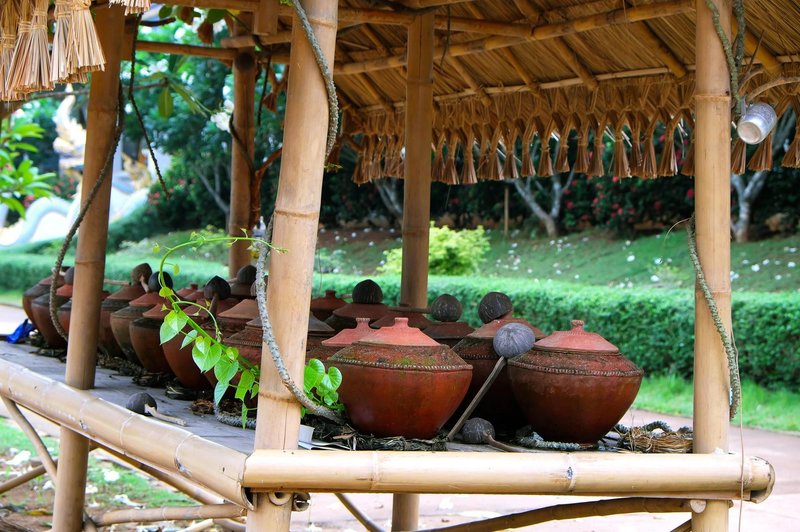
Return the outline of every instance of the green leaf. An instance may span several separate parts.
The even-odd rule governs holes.
[[[207,14],[206,19],[209,23],[213,24],[223,19],[226,13],[226,10],[220,9],[210,9]]]
[[[177,263],[173,265],[173,274],[177,276],[180,272],[180,267]]]
[[[152,249],[152,252],[156,254],[158,254],[160,251],[160,246],[159,244],[155,244]]]
[[[213,362],[209,363],[209,355],[210,345],[208,339],[200,335],[196,340],[192,350],[192,357],[199,369],[203,372],[207,371],[214,366]]]
[[[254,377],[251,371],[245,370],[241,373],[239,382],[236,389],[235,398],[240,400],[244,400],[246,396],[247,392],[249,392],[254,382]]]
[[[241,417],[242,429],[246,428],[246,421],[247,423],[249,409],[247,407],[243,402],[241,405],[242,412],[241,410]]]
[[[208,370],[212,367],[216,366],[221,359],[222,352],[222,348],[221,344],[215,342],[210,345],[207,354],[208,358],[207,362],[209,363]]]
[[[309,360],[304,369],[304,390],[307,395],[310,395],[312,391],[320,382],[325,375],[325,371],[323,363],[317,359]]]
[[[214,403],[219,404],[225,393],[228,387],[228,383],[218,382],[214,390]]]
[[[171,16],[173,12],[173,6],[163,5],[162,6],[159,10],[158,13],[159,18],[163,19],[167,18]]]
[[[181,345],[181,349],[182,349],[191,343],[197,337],[198,333],[196,330],[192,329],[185,336],[183,340]]]
[[[162,286],[159,291],[159,296],[166,298],[167,298],[173,294],[173,290],[170,288],[166,286]]]
[[[168,87],[164,87],[161,92],[158,99],[158,111],[160,116],[167,118],[171,116],[173,112],[173,101],[171,92]]]
[[[338,368],[334,367],[330,367],[328,370],[327,375],[330,381],[330,386],[332,390],[337,390],[342,382],[342,376],[341,372]]]

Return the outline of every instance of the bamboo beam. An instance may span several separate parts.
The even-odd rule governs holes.
[[[235,49],[218,48],[213,47],[189,45],[164,42],[159,42],[143,40],[137,40],[136,48],[137,52],[147,52],[210,58],[226,61],[232,61],[235,57],[237,53]]]
[[[12,490],[45,474],[46,472],[44,465],[39,465],[24,473],[23,473],[0,484],[0,495]]]
[[[258,8],[254,13],[253,33],[262,36],[273,35],[278,32],[278,17],[280,4],[279,0],[260,0]]]
[[[354,502],[345,494],[339,493],[334,494],[337,498],[353,517],[369,532],[383,532],[383,529],[376,524],[356,506]]]
[[[233,92],[234,110],[232,120],[234,130],[239,142],[234,137],[231,154],[231,186],[229,207],[228,236],[241,236],[245,233],[250,234],[251,202],[251,181],[254,177],[255,135],[255,87],[258,70],[253,47],[240,49],[233,63]],[[250,242],[240,241],[232,244],[229,251],[228,264],[230,277],[234,279],[239,269],[251,263]],[[241,34],[248,30],[241,24],[249,24],[252,20],[252,16],[243,13],[241,22],[237,23],[236,33]]]
[[[285,253],[273,254],[270,260],[270,282],[267,287],[269,312],[275,337],[290,375],[295,382],[302,383],[309,308],[321,197],[328,117],[326,89],[312,50],[299,24],[294,24],[293,29],[285,120],[284,145],[273,222],[272,244],[287,249]],[[272,361],[269,347],[265,344],[263,348],[254,449],[297,449],[301,406],[283,384]],[[303,4],[321,49],[329,65],[333,65],[337,25],[337,0],[305,0]],[[289,531],[291,504],[274,505],[266,495],[258,495],[255,512],[249,513],[247,531]]]
[[[15,403],[6,397],[0,397],[4,406],[9,414],[14,420],[26,436],[33,446],[43,465],[48,474],[51,478],[54,485],[56,485],[57,477],[57,467],[55,462],[36,431]]]
[[[75,306],[70,323],[70,340],[68,344],[65,377],[66,385],[79,389],[88,389],[94,386],[100,299],[104,275],[110,195],[112,179],[110,174],[99,190],[82,224],[76,250],[73,301]],[[121,5],[96,11],[96,28],[107,62],[104,71],[93,72],[87,115],[87,130],[86,145],[91,147],[85,154],[81,202],[85,202],[90,190],[99,178],[109,153],[113,148],[116,127],[121,49],[121,41],[118,37],[124,33],[124,15]],[[58,470],[55,484],[62,487],[56,490],[54,506],[53,529],[67,532],[81,530],[84,516],[84,500],[89,448],[89,440],[70,429],[62,427],[60,434],[60,450],[61,466]]]
[[[536,95],[540,94],[541,88],[539,85],[527,71],[525,67],[510,48],[503,48],[501,51],[509,63],[513,67],[517,74],[532,94]]]
[[[96,397],[87,391],[79,390],[36,373],[22,366],[0,360],[0,394],[61,426],[63,431],[69,429],[93,440],[106,447],[142,462],[180,476],[207,488],[239,506],[248,508],[252,506],[240,484],[245,458],[243,454],[197,436],[183,429],[140,415]],[[60,486],[62,472],[67,468],[62,465],[58,470]],[[63,464],[65,458],[62,451],[60,458]],[[56,530],[72,530],[62,528]]]
[[[781,72],[780,61],[768,47],[762,42],[760,42],[760,38],[753,34],[749,28],[745,28],[745,38],[744,43],[746,52],[751,55],[755,53],[756,58],[764,67],[770,77],[776,76]],[[738,30],[738,24],[734,16],[731,20],[732,33],[735,34]]]
[[[657,513],[690,512],[690,501],[678,499],[667,499],[635,497],[621,499],[614,499],[557,505],[473,522],[427,530],[422,532],[493,532],[497,530],[514,529],[557,520],[562,520],[633,513]]]
[[[402,4],[414,9],[424,9],[432,7],[438,7],[472,2],[475,0],[400,0]]]
[[[695,157],[695,212],[698,255],[709,287],[716,301],[723,324],[730,334],[731,324],[730,246],[730,180],[731,162],[729,150],[730,142],[730,80],[725,56],[706,0],[697,0],[695,102]],[[695,287],[694,431],[694,453],[727,452],[728,446],[729,404],[730,384],[726,354],[701,290]],[[699,532],[722,532],[728,530],[728,505],[723,501],[709,501],[704,511],[692,514],[692,530]],[[719,11],[719,22],[722,28],[731,28],[731,4],[726,0],[712,0]]]
[[[460,59],[456,57],[448,57],[447,59],[449,64],[454,68],[460,77],[468,86],[471,91],[476,94],[489,109],[492,109],[491,100],[483,88],[474,78]]]
[[[704,498],[725,497],[739,493],[741,480],[746,498],[761,499],[761,493],[768,493],[774,483],[774,471],[769,463],[759,458],[727,454],[629,454],[582,452],[514,453],[471,453],[466,460],[463,453],[370,451],[305,451],[301,453],[276,450],[257,450],[247,458],[242,485],[257,491],[276,489],[304,491],[348,492],[531,494],[557,494],[617,496],[627,495],[690,498],[701,492]]]
[[[140,523],[164,521],[233,518],[244,516],[247,510],[233,504],[217,504],[198,506],[150,508],[146,509],[125,509],[106,512],[100,518],[94,520],[98,526],[107,526],[125,523]]]

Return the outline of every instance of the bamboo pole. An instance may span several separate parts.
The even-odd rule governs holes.
[[[200,46],[142,40],[137,40],[136,48],[137,52],[166,53],[164,54],[183,55],[215,59],[228,61],[232,61],[236,56],[238,50],[227,48],[219,48],[204,46]]]
[[[354,502],[345,494],[339,493],[335,493],[335,495],[342,504],[368,532],[383,532],[383,529],[376,524],[356,506]]]
[[[135,413],[96,397],[90,393],[68,386],[16,364],[0,360],[0,394],[61,426],[62,433],[68,429],[88,437],[106,447],[173,474],[177,474],[218,494],[231,502],[247,508],[252,506],[240,483],[246,457],[244,454],[204,439],[185,430]],[[62,485],[61,476],[66,467],[58,468],[58,485]],[[63,464],[65,457],[62,450],[61,459]],[[71,530],[62,528],[56,530]]]
[[[19,475],[0,484],[0,495],[1,495],[45,474],[46,472],[44,465],[39,465],[26,472]]]
[[[293,26],[282,160],[274,215],[272,240],[275,245],[286,249],[286,253],[272,254],[270,261],[270,282],[267,287],[269,311],[276,340],[290,375],[295,382],[302,383],[309,309],[325,156],[328,108],[325,86],[307,37],[298,23]],[[295,449],[298,441],[300,405],[283,384],[272,361],[269,347],[265,344],[263,348],[256,432],[254,448]],[[337,24],[337,0],[305,0],[303,4],[323,53],[329,65],[333,64]],[[259,495],[256,504],[256,510],[248,516],[247,530],[289,531],[292,505],[275,506],[267,496]]]
[[[107,526],[124,523],[138,523],[164,521],[189,520],[241,517],[246,514],[246,510],[234,504],[217,504],[199,506],[150,508],[146,509],[125,509],[106,512],[100,518],[94,520],[98,526]]]
[[[369,451],[305,451],[301,453],[277,450],[257,450],[247,458],[242,485],[256,491],[276,489],[299,491],[413,493],[559,494],[611,496],[625,495],[694,498],[697,493],[725,498],[734,493],[738,494],[743,469],[745,498],[762,500],[762,492],[768,492],[774,483],[774,472],[766,460],[746,456],[742,470],[742,457],[731,454],[649,454],[585,452],[507,453],[490,452],[465,455],[461,453]]]
[[[231,159],[231,176],[230,207],[228,225],[228,235],[233,236],[240,236],[251,231],[250,220],[252,198],[250,188],[254,170],[255,108],[255,86],[257,71],[254,47],[240,48],[233,64],[233,98],[234,102],[233,125],[236,135],[241,142],[233,140]],[[232,244],[229,253],[229,277],[234,278],[241,267],[251,264],[250,246],[248,241],[240,241]],[[253,15],[241,15],[245,17],[237,26],[237,34],[248,30],[241,24],[249,24]]]
[[[96,360],[96,353],[101,291],[104,275],[110,195],[112,179],[110,175],[102,185],[83,221],[78,241],[75,262],[75,280],[73,294],[73,305],[65,375],[65,384],[79,389],[93,388]],[[124,18],[122,6],[96,10],[96,25],[99,39],[107,60],[105,71],[93,72],[87,115],[87,131],[82,198],[83,202],[99,176],[114,141],[117,112],[121,46],[119,36],[124,33]],[[56,491],[54,504],[53,529],[67,532],[81,530],[84,508],[84,497],[90,440],[63,426],[60,433],[60,456],[62,465],[58,470],[56,485],[62,487]]]
[[[6,397],[1,397],[4,406],[9,414],[14,420],[26,436],[33,446],[42,463],[43,466],[51,478],[54,485],[56,484],[57,474],[57,467],[55,462],[36,431],[15,403]]]
[[[633,497],[632,498],[614,499],[557,505],[468,523],[432,529],[424,532],[477,532],[493,532],[497,530],[514,529],[556,520],[578,519],[588,517],[603,516],[634,513],[657,513],[690,512],[690,506],[688,500]]]
[[[715,299],[725,327],[729,332],[731,327],[730,248],[730,186],[731,164],[729,151],[730,141],[730,81],[726,58],[705,0],[697,0],[695,110],[696,119],[695,142],[695,169],[696,173],[695,211],[698,255],[710,289]],[[694,433],[694,453],[728,452],[728,440],[730,381],[725,351],[701,291],[697,286],[695,292]],[[728,530],[728,505],[723,501],[709,501],[704,511],[692,514],[692,529],[696,532],[722,532]],[[720,12],[721,28],[731,28],[731,3],[726,0],[713,0]]]

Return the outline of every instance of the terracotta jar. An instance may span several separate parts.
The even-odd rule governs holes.
[[[346,301],[336,296],[335,290],[325,290],[325,296],[312,299],[310,308],[315,317],[320,320],[324,321],[330,317],[334,310],[347,304]]]
[[[100,318],[100,331],[98,341],[101,347],[110,355],[116,357],[124,357],[121,347],[115,338],[111,326],[111,314],[125,308],[131,301],[145,294],[144,288],[138,284],[133,284],[124,287],[105,298],[101,305]]]
[[[333,310],[332,314],[325,322],[337,331],[348,328],[354,328],[356,325],[356,318],[363,317],[369,319],[371,323],[381,318],[389,311],[389,307],[382,303],[383,299],[383,294],[380,285],[369,279],[357,283],[353,290],[353,302]]]
[[[424,316],[427,309],[416,309],[400,306],[398,307],[389,307],[389,311],[384,316],[370,324],[371,328],[378,329],[393,325],[395,318],[402,317],[408,319],[408,326],[422,330],[428,327],[434,323]]]
[[[179,334],[174,337],[162,345],[165,358],[172,372],[180,383],[187,388],[198,390],[208,389],[212,386],[197,366],[192,357],[192,343],[181,348],[184,338],[184,334]],[[193,311],[186,307],[187,312],[195,322],[201,325],[208,319],[208,315],[206,311],[197,309]],[[191,328],[187,325],[182,332],[186,333]]]
[[[524,319],[514,318],[506,318],[489,322],[468,335],[452,349],[473,367],[473,376],[468,393],[457,411],[462,412],[477,393],[492,371],[499,358],[493,347],[493,339],[499,328],[508,323],[521,323],[531,328],[537,341],[546,335]],[[494,383],[477,407],[472,417],[484,418],[493,423],[498,430],[514,430],[524,425],[524,417],[512,393],[507,366],[502,370]]]
[[[72,301],[71,296],[66,302],[57,309],[57,318],[61,326],[64,330],[69,336]],[[108,296],[110,292],[104,291],[101,294],[101,300],[105,300]],[[98,342],[99,344],[99,337]]]
[[[32,308],[32,304],[33,300],[49,292],[52,281],[52,277],[49,276],[42,279],[35,285],[25,291],[22,298],[22,305],[25,313],[29,320],[38,328],[39,328],[33,315]],[[57,287],[63,286],[63,277],[59,275]]]
[[[257,302],[253,299],[248,299],[238,300],[234,298],[230,298],[219,302],[217,310],[217,318],[223,337],[229,336],[244,329],[246,324],[251,320],[258,317],[258,309]]]
[[[327,365],[327,361],[330,357],[343,348],[348,346],[375,331],[370,327],[368,318],[357,318],[357,324],[355,328],[343,330],[331,337],[322,341],[319,345],[308,351],[306,357],[306,361],[314,358],[318,359]]]
[[[223,339],[223,343],[228,346],[237,348],[240,356],[257,367],[259,367],[261,362],[262,348],[262,340],[263,330],[260,318],[256,317],[248,322],[243,329]],[[235,386],[239,381],[238,375],[231,380],[231,383],[234,387],[229,387],[224,396],[226,398],[230,399],[234,398],[235,393]],[[216,386],[217,381],[213,369],[204,373],[205,377],[210,384],[212,388]],[[248,397],[245,401],[247,408],[255,408],[257,405],[257,399]]]
[[[49,347],[54,348],[64,348],[67,344],[66,340],[58,333],[51,319],[50,312],[50,290],[33,300],[31,307],[34,322],[43,338]],[[72,284],[64,284],[57,289],[56,294],[56,308],[60,307],[68,301],[72,295]]]
[[[442,294],[431,303],[430,310],[431,317],[435,320],[422,331],[438,342],[453,347],[466,336],[473,332],[475,329],[465,322],[458,321],[462,314],[462,307],[460,302],[453,296],[449,294]]]
[[[137,365],[141,365],[132,344],[130,332],[130,326],[132,322],[142,317],[144,313],[155,305],[160,304],[164,299],[155,292],[149,292],[129,302],[129,305],[111,314],[110,319],[110,323],[113,335],[127,360]]]
[[[558,331],[537,343],[530,351],[509,362],[509,371],[513,391],[529,423],[545,440],[582,443],[595,443],[614,427],[635,400],[644,372],[619,353],[618,348],[604,339],[598,334],[585,331],[581,320],[574,320],[570,331]]]
[[[412,438],[432,438],[453,413],[468,390],[472,369],[448,347],[437,343],[417,329],[408,326],[407,318],[396,318],[394,326],[380,329],[339,351],[328,360],[340,370],[343,378],[339,391],[341,399],[353,424],[361,431],[381,436],[400,436]]]
[[[330,338],[336,334],[335,330],[323,321],[316,318],[312,312],[309,312],[309,317],[306,348],[306,353],[318,346],[324,341]]]
[[[150,373],[172,373],[164,353],[160,340],[160,327],[169,310],[163,309],[164,304],[169,309],[169,300],[159,297],[154,306],[144,312],[141,317],[132,321],[129,327],[130,340],[134,351],[142,366]]]
[[[190,285],[181,289],[180,289],[175,292],[178,297],[185,300],[189,296],[190,296],[199,290],[199,285],[196,283],[190,283]]]

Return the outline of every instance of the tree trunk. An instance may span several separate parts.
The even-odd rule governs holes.
[[[561,203],[563,196],[563,191],[571,185],[574,176],[573,172],[570,171],[566,184],[562,184],[561,175],[557,173],[550,178],[551,187],[550,192],[552,202],[549,210],[545,210],[545,208],[536,201],[534,192],[531,186],[532,182],[543,191],[543,187],[533,178],[518,179],[513,181],[514,186],[525,204],[539,221],[544,228],[548,237],[553,238],[559,236],[559,231],[557,223],[560,216],[561,207]]]
[[[403,216],[403,212],[402,195],[398,185],[400,180],[392,178],[380,179],[373,182],[385,207],[391,216],[398,220],[402,220]]]

